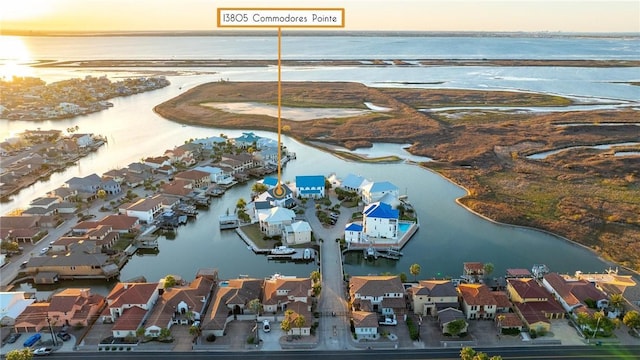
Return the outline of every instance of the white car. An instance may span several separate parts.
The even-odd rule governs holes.
[[[40,255],[45,255],[49,250],[48,246],[47,248],[44,248],[40,250]]]
[[[270,332],[270,324],[269,320],[263,320],[263,331],[266,333]]]
[[[48,355],[52,353],[53,349],[51,348],[43,347],[41,348],[36,349],[33,351],[33,355],[40,356]]]

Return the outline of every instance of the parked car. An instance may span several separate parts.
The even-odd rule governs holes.
[[[6,342],[11,344],[16,342],[17,340],[21,335],[21,333],[13,333],[6,338]]]
[[[28,338],[23,344],[24,347],[30,347],[32,346],[41,339],[41,335],[38,333],[36,333]]]
[[[263,331],[266,333],[270,332],[270,324],[269,320],[263,320]]]
[[[20,267],[21,269],[25,269],[27,267],[28,261],[25,261],[21,263]]]
[[[45,248],[44,248],[40,250],[40,255],[44,255],[49,251],[49,247]]]
[[[36,349],[33,351],[33,355],[40,356],[45,356],[51,354],[53,350],[52,348],[44,347]]]
[[[64,332],[59,332],[58,334],[57,332],[57,337],[63,340],[63,341],[67,341],[71,339],[71,337],[68,333]]]

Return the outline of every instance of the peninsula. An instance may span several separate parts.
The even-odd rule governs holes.
[[[286,82],[283,87],[282,106],[306,111],[310,109],[335,108],[363,110],[351,116],[318,117],[305,120],[282,119],[283,133],[315,146],[319,144],[340,145],[351,149],[370,146],[376,142],[412,143],[409,152],[435,159],[420,165],[438,172],[467,189],[468,194],[459,201],[467,207],[495,221],[533,227],[553,232],[591,248],[602,256],[636,271],[640,270],[640,196],[637,164],[638,138],[638,110],[613,103],[594,109],[587,104],[559,96],[520,92],[440,89],[372,88],[356,83],[332,82]],[[222,109],[215,104],[242,103],[274,105],[277,94],[276,82],[220,82],[201,85],[157,106],[154,111],[166,118],[184,123],[224,128],[255,129],[277,131],[277,118],[259,113],[238,113]],[[531,158],[532,154],[572,147],[565,151],[539,159]],[[589,149],[599,144],[613,144],[608,150]],[[567,107],[566,111],[557,111],[557,107]],[[544,111],[553,106],[555,111]]]

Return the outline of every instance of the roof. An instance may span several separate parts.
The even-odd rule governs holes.
[[[386,181],[381,181],[383,182],[375,182],[364,185],[362,189],[370,193],[376,193],[387,192],[398,191],[399,189],[398,187],[390,182]]]
[[[269,305],[270,304],[277,304],[281,302],[287,302],[288,296],[299,297],[308,297],[311,289],[311,279],[309,278],[276,277],[264,281],[264,287],[263,304]],[[278,295],[278,292],[285,293],[286,291],[286,295]]]
[[[464,262],[463,265],[464,270],[468,272],[470,271],[473,272],[483,272],[484,270],[484,264],[480,262]]]
[[[116,284],[107,297],[107,301],[110,307],[121,307],[125,305],[142,304],[146,304],[154,293],[155,293],[158,287],[159,283],[121,283]]]
[[[466,304],[471,306],[474,305],[485,306],[496,305],[497,307],[497,302],[486,285],[482,284],[461,284],[458,286],[458,290]]]
[[[377,297],[384,296],[384,294],[395,293],[399,293],[404,294],[404,288],[398,276],[351,276],[349,283],[350,294],[354,295],[358,294],[361,296],[372,296]],[[351,297],[355,299],[355,296]]]
[[[517,268],[513,269],[507,269],[506,272],[506,276],[509,277],[532,277],[532,276],[531,272],[527,269],[521,268],[523,269]]]
[[[418,285],[412,289],[413,295],[424,295],[432,297],[457,297],[458,294],[454,285],[450,280],[421,280]]]
[[[210,173],[208,172],[193,169],[189,170],[188,170],[175,174],[174,178],[178,179],[182,179],[193,180],[195,181],[210,177]]]
[[[359,328],[378,328],[379,324],[378,323],[377,314],[375,313],[363,311],[352,311],[351,315],[354,322],[354,327]]]
[[[450,322],[461,319],[465,321],[466,324],[466,320],[465,316],[462,311],[452,308],[447,308],[437,312],[438,316],[439,323],[442,325],[447,324]]]
[[[138,217],[133,217],[125,215],[108,215],[99,221],[100,224],[105,225],[109,225],[114,230],[128,230],[134,227],[139,221]]]
[[[24,290],[17,292],[0,292],[0,319],[7,317],[15,319],[31,304],[35,302],[35,299],[26,299]]]
[[[538,282],[530,278],[526,279],[507,279],[508,286],[510,286],[518,295],[520,297],[526,301],[536,299],[547,299],[551,297],[548,291],[538,284]]]
[[[271,186],[276,186],[278,183],[278,179],[274,177],[265,177],[262,182],[264,185]]]
[[[133,211],[148,211],[153,209],[159,205],[161,205],[163,200],[161,197],[156,196],[151,198],[144,198],[140,199],[128,207],[126,210]]]
[[[501,291],[492,291],[491,293],[496,301],[497,303],[497,307],[500,308],[510,308],[512,304],[511,303],[506,293],[505,293]]]
[[[579,304],[583,304],[586,299],[591,299],[596,301],[606,299],[606,295],[597,289],[595,285],[585,280],[574,280],[568,281],[563,277],[556,273],[549,273],[544,276],[544,279],[569,306],[574,306]]]
[[[296,180],[295,180],[297,188],[305,188],[312,187],[316,188],[319,187],[324,188],[325,184],[325,177],[321,175],[311,175],[309,176],[296,176]]]
[[[305,232],[310,231],[312,230],[308,222],[302,221],[297,221],[293,223],[292,222],[291,227],[294,232]]]
[[[360,188],[363,183],[367,181],[366,178],[352,174],[348,174],[346,178],[342,180],[341,185],[341,187],[351,188],[356,189]]]
[[[363,227],[362,224],[354,223],[348,223],[345,228],[345,231],[350,231],[361,232],[363,231]]]
[[[264,212],[259,215],[261,221],[269,223],[278,223],[288,221],[295,219],[295,212],[292,210],[280,207],[274,207]]]
[[[135,306],[130,308],[124,309],[122,315],[117,318],[112,326],[112,330],[118,331],[129,330],[135,333],[141,323],[147,312],[147,311],[139,307]]]
[[[254,299],[260,299],[262,284],[262,280],[254,279],[231,279],[233,280],[221,281],[219,283],[207,316],[206,322],[203,322],[203,328],[209,330],[222,330],[226,325],[226,321],[230,310],[230,306],[237,304],[245,305],[250,301]]]
[[[397,209],[393,209],[389,204],[379,202],[368,204],[363,211],[365,217],[375,218],[392,219],[399,219],[399,212]]]
[[[500,321],[501,327],[504,328],[509,328],[522,327],[522,322],[518,315],[514,313],[501,313],[496,316],[496,321]],[[501,320],[498,318],[502,316]]]

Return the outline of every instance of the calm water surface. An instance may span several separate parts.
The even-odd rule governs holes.
[[[433,173],[410,164],[365,164],[346,161],[283,136],[283,143],[299,156],[284,169],[283,178],[290,181],[298,174],[336,174],[341,177],[354,173],[375,180],[392,182],[408,195],[420,218],[421,228],[403,250],[405,255],[398,261],[367,262],[355,256],[347,258],[346,273],[363,274],[384,272],[407,273],[411,264],[418,263],[422,268],[421,277],[460,276],[463,261],[494,262],[496,275],[511,267],[530,268],[533,263],[544,263],[557,272],[602,271],[609,266],[587,250],[542,232],[500,225],[484,220],[456,204],[455,199],[465,194],[464,190]],[[207,75],[170,76],[171,86],[156,91],[112,100],[114,107],[102,112],[66,120],[34,122],[0,120],[0,135],[4,138],[26,129],[64,129],[78,124],[80,131],[105,135],[110,143],[72,167],[23,191],[2,206],[2,212],[26,206],[30,200],[60,185],[73,176],[83,176],[125,166],[147,156],[158,155],[189,139],[226,134],[233,138],[243,132],[181,125],[162,118],[152,112],[153,106],[199,84],[224,78],[238,81],[251,80],[275,81],[275,68],[180,69],[220,73]],[[518,89],[628,102],[640,99],[639,88],[617,83],[616,81],[640,80],[637,70],[632,68],[583,69],[565,68],[435,67],[383,68],[329,67],[325,68],[287,68],[283,74],[285,80],[356,81],[371,85],[398,83],[405,81],[444,81],[439,87]],[[190,280],[199,268],[209,267],[218,268],[222,277],[234,277],[240,274],[261,277],[277,272],[306,277],[315,265],[271,262],[264,257],[253,254],[233,231],[220,231],[217,226],[217,217],[233,207],[239,197],[249,198],[251,184],[236,186],[214,202],[209,210],[200,212],[197,220],[179,228],[174,239],[160,238],[160,252],[154,255],[133,256],[122,271],[121,280],[143,275],[152,282],[171,272]],[[531,39],[467,39],[457,42],[445,39],[385,39],[345,38],[326,48],[325,58],[384,57],[405,58],[448,57],[525,58],[532,54],[536,58],[638,58],[637,40],[594,39],[583,42],[553,39],[548,42]],[[271,57],[253,50],[275,46],[274,39],[266,38],[168,39],[175,44],[175,53],[169,54],[167,43],[161,43],[161,38],[134,38],[69,39],[65,38],[29,38],[28,43],[40,59],[150,58],[250,58]],[[49,81],[89,74],[117,76],[127,75],[127,69],[38,69],[35,74]],[[317,48],[328,39],[290,39],[290,58],[318,58]],[[399,149],[376,146],[373,156],[386,151],[397,153]],[[274,139],[276,134],[255,132]],[[94,53],[96,48],[104,49],[104,54]],[[233,39],[235,45],[221,46]]]

